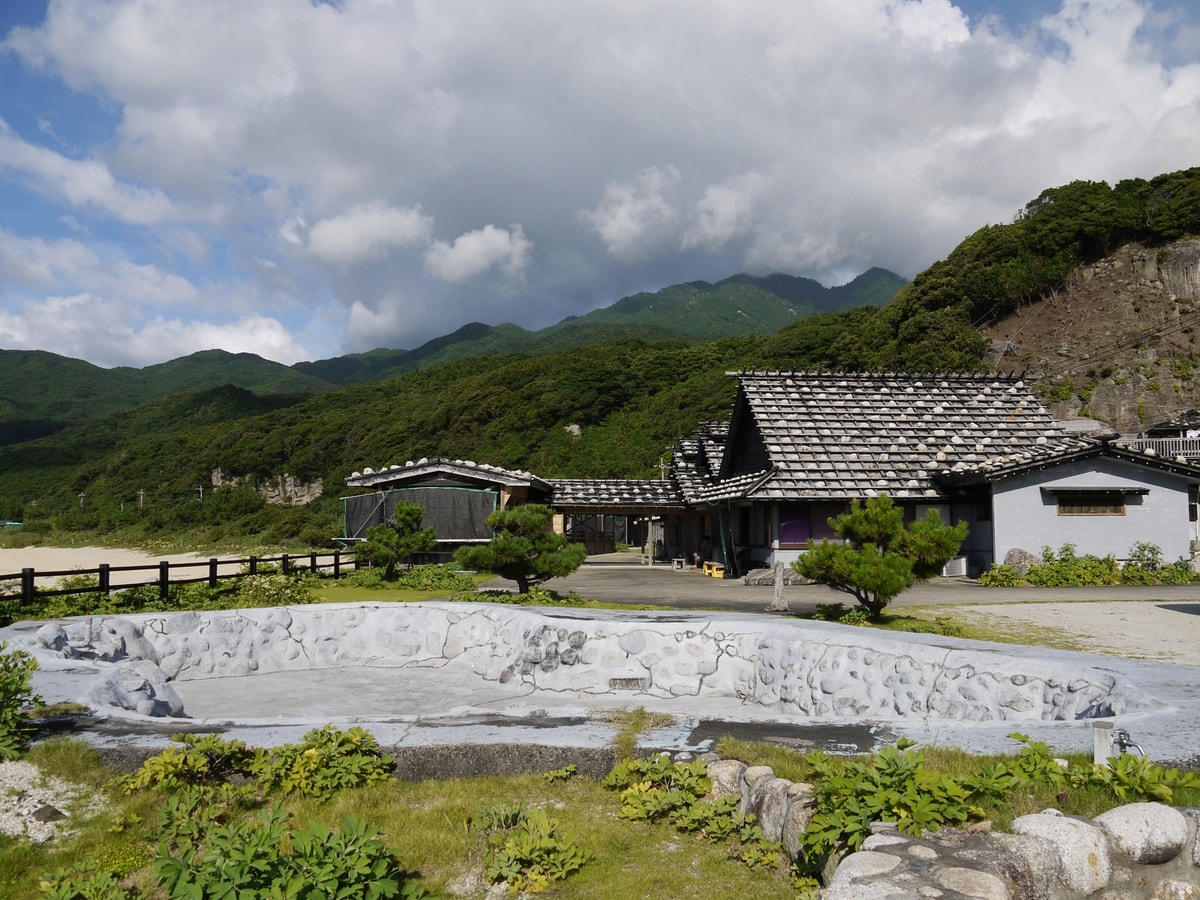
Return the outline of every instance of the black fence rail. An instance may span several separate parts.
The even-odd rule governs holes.
[[[23,568],[20,572],[0,575],[0,601],[17,600],[19,608],[31,607],[38,598],[67,594],[90,593],[108,594],[136,587],[157,586],[160,600],[166,600],[172,585],[205,583],[216,589],[220,581],[261,574],[265,571],[279,571],[286,575],[308,572],[334,578],[359,568],[360,563],[355,554],[340,550],[305,554],[229,559],[214,558],[192,562],[163,560],[151,564],[118,566],[103,564],[91,569],[80,568],[53,571]],[[59,579],[68,578],[84,582],[88,576],[95,576],[97,583],[58,587]],[[152,577],[140,577],[135,573],[153,573]],[[46,586],[52,579],[55,586]]]

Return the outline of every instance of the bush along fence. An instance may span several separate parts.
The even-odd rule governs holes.
[[[277,571],[286,576],[308,573],[336,578],[359,568],[360,562],[352,552],[337,550],[305,554],[229,559],[212,558],[193,562],[173,562],[165,559],[152,564],[115,566],[101,563],[97,568],[47,571],[24,568],[18,573],[0,573],[0,602],[16,603],[18,610],[33,607],[40,598],[70,594],[95,594],[105,597],[115,591],[123,591],[133,588],[157,587],[159,600],[166,600],[172,586],[203,583],[215,590],[222,581]],[[58,579],[69,579],[71,583],[64,587]]]

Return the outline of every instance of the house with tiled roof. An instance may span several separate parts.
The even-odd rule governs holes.
[[[966,522],[970,528],[960,564],[965,573],[977,574],[1015,548],[1037,552],[1047,545],[1075,544],[1079,552],[1123,558],[1138,540],[1159,544],[1168,560],[1190,555],[1200,468],[1181,460],[1166,460],[1120,447],[1111,436],[1088,436],[1055,422],[1021,379],[1013,376],[735,372],[739,384],[722,461],[704,499],[716,510],[723,552],[740,555],[742,564],[789,562],[812,540],[833,537],[826,520],[844,510],[851,500],[887,494],[914,520],[934,508],[947,523]]]
[[[1044,546],[1075,545],[1078,552],[1124,558],[1139,540],[1159,545],[1166,560],[1189,557],[1194,540],[1200,465],[1122,446],[1114,435],[1088,434],[1055,421],[1019,377],[967,374],[937,375],[794,372],[731,372],[739,386],[729,422],[706,423],[674,447],[669,470],[657,480],[538,479],[534,475],[461,461],[427,460],[352,475],[350,485],[376,489],[376,499],[347,498],[347,537],[361,536],[360,522],[385,520],[390,498],[434,502],[444,522],[456,508],[473,524],[438,527],[439,540],[460,542],[487,539],[482,520],[490,510],[519,502],[546,502],[560,514],[556,526],[594,552],[608,550],[617,541],[655,546],[660,557],[692,557],[707,537],[731,574],[795,559],[811,541],[834,537],[827,519],[846,510],[851,501],[889,494],[911,521],[934,509],[947,523],[967,522],[970,533],[949,572],[976,575],[1017,547],[1036,553]],[[449,502],[451,489],[488,495]]]

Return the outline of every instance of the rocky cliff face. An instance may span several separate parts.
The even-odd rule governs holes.
[[[1026,373],[1058,419],[1091,418],[1105,423],[1123,434],[1136,433],[1200,405],[1200,238],[1190,238],[1157,249],[1130,244],[1104,259],[1078,270],[1062,290],[983,330],[993,342],[994,362],[1002,371]]]
[[[323,490],[322,478],[311,481],[300,481],[285,473],[278,476],[262,478],[236,477],[226,476],[219,467],[211,471],[211,482],[213,487],[232,486],[249,481],[267,504],[291,506],[305,505],[320,496]]]

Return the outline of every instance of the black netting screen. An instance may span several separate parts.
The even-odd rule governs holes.
[[[365,539],[368,529],[383,522],[382,510],[383,506],[384,494],[380,493],[373,493],[344,498],[345,514],[345,537],[353,539]]]
[[[421,527],[433,527],[439,541],[491,540],[492,532],[485,524],[485,520],[497,507],[498,495],[495,491],[448,487],[420,487],[400,489],[346,498],[346,536],[352,538],[365,538],[367,529],[389,520],[399,502],[410,502],[419,505],[424,511]]]

